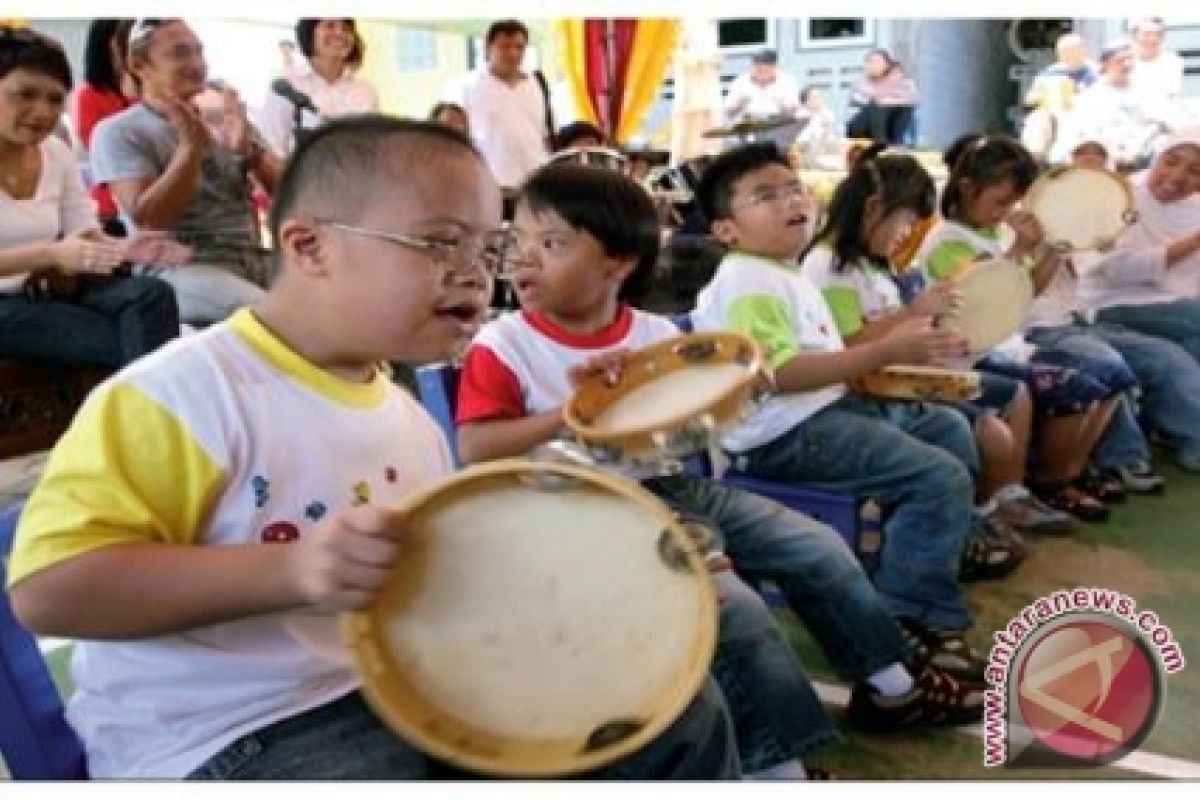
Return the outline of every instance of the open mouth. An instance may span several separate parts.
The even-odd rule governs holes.
[[[439,307],[435,312],[438,317],[448,318],[465,327],[476,327],[484,320],[486,309],[482,303],[467,300]]]
[[[807,225],[809,221],[809,215],[801,213],[790,217],[789,217],[786,224],[790,227],[798,227]]]

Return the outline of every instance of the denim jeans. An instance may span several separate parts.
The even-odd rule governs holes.
[[[1149,336],[1154,336],[1169,340],[1177,344],[1190,354],[1196,361],[1200,363],[1200,300],[1181,299],[1169,302],[1140,305],[1114,306],[1098,310],[1096,317],[1097,321],[1121,326]]]
[[[707,519],[718,529],[737,572],[753,584],[769,579],[781,589],[795,615],[802,620],[822,649],[833,668],[846,681],[857,682],[884,667],[906,659],[907,651],[900,631],[852,551],[832,528],[761,496],[689,474],[647,480],[643,485],[671,505]]]
[[[45,364],[118,368],[155,349],[179,334],[179,320],[174,293],[166,283],[151,277],[128,277],[84,286],[74,301],[31,301],[19,293],[0,293],[0,357]]]
[[[174,288],[178,300],[180,320],[185,323],[203,326],[222,321],[240,308],[253,305],[264,297],[265,291],[257,275],[239,275],[230,267],[201,264],[188,264],[175,267],[145,267],[146,273],[158,276]]]
[[[801,482],[815,487],[878,499],[885,507],[884,540],[878,568],[874,575],[875,587],[892,614],[945,630],[965,630],[972,621],[958,577],[961,555],[971,527],[974,489],[972,475],[978,475],[979,463],[971,429],[964,416],[952,409],[923,403],[880,401],[852,394],[824,409],[775,440],[734,457],[735,465],[748,473],[772,480]]]
[[[1142,390],[1141,406],[1142,414],[1149,425],[1161,434],[1176,451],[1176,456],[1185,467],[1200,470],[1200,364],[1179,344],[1158,336],[1149,335],[1114,324],[1103,323],[1078,324],[1050,328],[1036,328],[1027,337],[1038,346],[1045,344],[1098,356],[1100,352],[1094,343],[1098,341],[1119,353],[1138,378]],[[1102,448],[1109,444],[1111,428],[1101,443]]]
[[[479,777],[425,755],[383,726],[356,692],[322,706],[268,726],[231,743],[187,776],[193,780],[386,780],[459,779]],[[641,780],[668,779],[726,780],[740,777],[734,734],[721,693],[709,680],[691,704],[664,733],[636,753],[606,768],[581,775],[585,778]]]
[[[713,575],[714,582],[720,595],[719,639],[711,671],[727,701],[735,730],[742,768],[745,773],[754,773],[806,755],[839,739],[836,729],[812,687],[810,679],[761,596],[730,570]]]

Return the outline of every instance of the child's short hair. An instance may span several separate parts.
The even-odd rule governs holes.
[[[619,293],[620,299],[636,299],[644,294],[652,279],[660,248],[660,225],[654,203],[640,184],[617,171],[576,164],[551,164],[538,169],[522,186],[517,203],[526,205],[535,216],[547,210],[552,211],[573,228],[585,231],[595,238],[608,257],[637,257],[636,266],[623,283]]]
[[[555,135],[554,139],[556,148],[560,150],[575,147],[574,143],[580,139],[593,138],[602,146],[606,143],[608,137],[595,125],[586,121],[576,121],[561,127]]]
[[[481,158],[471,142],[458,131],[437,123],[402,119],[373,113],[340,117],[321,126],[302,139],[290,157],[276,187],[270,215],[270,228],[273,239],[278,243],[282,222],[302,210],[317,216],[336,213],[345,220],[353,220],[372,198],[372,189],[379,185],[403,183],[405,172],[413,170],[421,163],[429,163],[431,155],[463,154]]]
[[[882,220],[896,211],[908,210],[922,218],[930,216],[935,209],[937,198],[936,187],[931,177],[916,159],[907,155],[880,155],[883,144],[870,149],[861,156],[848,176],[837,187],[830,202],[825,223],[809,244],[806,253],[819,243],[828,243],[833,247],[835,268],[841,270],[866,258],[887,267],[887,258],[881,259],[870,253],[861,230],[868,200],[877,196]]]
[[[792,170],[790,162],[773,141],[745,144],[721,154],[709,163],[700,177],[695,193],[702,212],[709,224],[721,219],[728,219],[733,215],[732,202],[735,184],[748,174],[768,165],[777,164]]]
[[[63,49],[57,41],[31,30],[4,25],[0,25],[0,79],[16,70],[22,69],[48,77],[60,83],[66,91],[72,88],[72,77],[69,63]]]
[[[1033,156],[1016,140],[1004,135],[992,134],[985,135],[969,134],[959,138],[945,151],[943,158],[950,172],[942,197],[941,212],[946,219],[956,219],[961,210],[963,180],[969,181],[978,189],[1011,180],[1019,193],[1025,193],[1038,175],[1038,168]]]

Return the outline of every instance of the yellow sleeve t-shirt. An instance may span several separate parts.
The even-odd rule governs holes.
[[[11,583],[99,548],[145,541],[177,546],[224,546],[267,543],[283,548],[306,535],[330,513],[355,504],[393,505],[452,470],[448,448],[436,424],[410,396],[380,373],[370,383],[349,383],[312,365],[261,325],[249,311],[241,311],[225,323],[178,341],[132,365],[94,391],[50,458],[43,477],[23,511],[9,568]],[[71,667],[76,690],[68,705],[68,719],[85,744],[90,772],[94,777],[182,778],[230,742],[254,730],[325,703],[358,687],[344,655],[333,615],[294,612],[261,615],[143,640],[76,643]]]

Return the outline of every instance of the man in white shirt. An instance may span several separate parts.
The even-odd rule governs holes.
[[[491,24],[486,35],[487,65],[449,88],[442,99],[459,104],[467,112],[472,138],[501,187],[515,188],[523,182],[526,176],[541,164],[549,154],[548,142],[553,125],[547,110],[546,92],[536,76],[522,70],[522,63],[529,38],[527,26],[516,20],[502,20]]]
[[[1183,94],[1184,63],[1178,54],[1163,47],[1165,36],[1165,25],[1161,18],[1151,17],[1138,20],[1132,28],[1134,58],[1131,82],[1135,90],[1154,102],[1164,103]]]
[[[751,69],[737,77],[730,86],[725,102],[725,112],[732,123],[747,119],[759,119],[784,115],[794,115],[799,107],[799,89],[795,81],[788,75],[778,70],[776,51],[764,50],[753,56]]]

